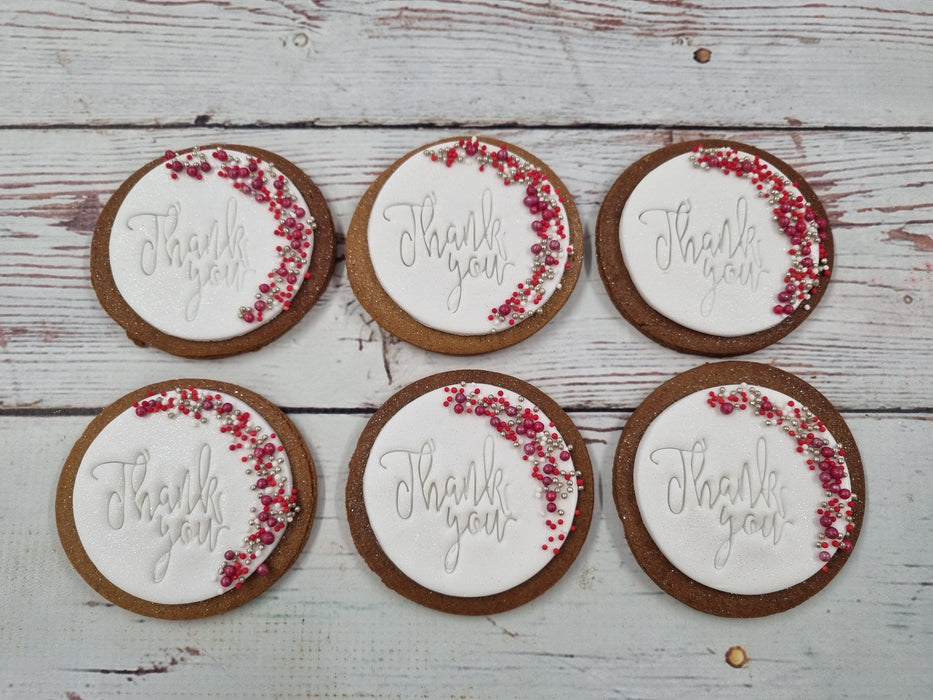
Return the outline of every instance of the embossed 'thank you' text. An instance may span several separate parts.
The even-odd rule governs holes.
[[[721,569],[728,563],[735,537],[740,534],[751,536],[756,534],[777,545],[781,540],[784,527],[794,523],[788,518],[784,503],[783,488],[779,481],[779,474],[768,465],[767,444],[762,436],[757,440],[754,466],[745,461],[738,470],[720,465],[707,466],[707,446],[704,440],[697,440],[690,449],[663,447],[650,452],[651,461],[676,474],[668,480],[667,495],[667,506],[674,516],[698,509],[717,514],[719,523],[725,530],[725,538],[714,554],[715,569]]]
[[[401,227],[398,249],[400,263],[414,273],[435,261],[444,264],[453,282],[445,300],[447,308],[453,314],[459,309],[463,295],[463,282],[468,278],[494,279],[499,286],[504,282],[506,271],[515,264],[509,258],[505,243],[506,233],[503,229],[501,219],[496,217],[493,211],[493,195],[488,188],[482,193],[479,216],[473,211],[468,212],[462,223],[435,221],[438,208],[437,194],[427,194],[420,203],[398,203],[386,207],[382,214],[385,221],[398,223]]]
[[[129,218],[128,223],[130,229],[143,235],[139,263],[141,271],[148,276],[162,274],[168,270],[178,270],[190,283],[184,308],[186,321],[197,320],[203,291],[208,286],[241,290],[250,267],[246,247],[246,232],[243,223],[238,220],[237,201],[231,197],[226,207],[224,221],[214,220],[206,231],[191,230],[181,225],[183,214],[180,203],[170,204],[165,212],[140,213]]]
[[[484,535],[494,537],[499,542],[503,541],[508,523],[516,520],[507,503],[503,469],[495,466],[495,441],[488,435],[483,445],[482,464],[472,460],[466,465],[444,465],[445,476],[434,475],[436,448],[434,440],[427,440],[418,450],[400,450],[388,452],[381,457],[379,463],[381,467],[400,474],[395,489],[395,507],[398,516],[407,521],[418,513],[442,515],[446,527],[453,531],[451,544],[444,557],[444,568],[447,573],[454,573],[459,561],[461,538],[466,535]]]
[[[690,217],[692,209],[690,200],[682,200],[675,209],[649,209],[640,213],[638,218],[641,223],[652,226],[655,233],[655,262],[660,270],[667,271],[674,265],[691,267],[699,271],[708,284],[707,290],[700,300],[700,312],[703,317],[708,317],[714,308],[718,290],[724,285],[756,290],[762,274],[768,271],[764,268],[756,229],[748,220],[748,203],[744,197],[738,197],[735,209],[735,219],[725,218],[718,231],[702,229],[692,225]]]
[[[221,532],[230,528],[225,523],[221,507],[223,493],[213,469],[210,445],[204,444],[200,450],[197,464],[185,470],[180,481],[168,483],[150,474],[151,459],[148,451],[139,452],[132,462],[111,461],[98,464],[91,470],[91,477],[105,483],[106,524],[114,530],[154,523],[157,537],[152,547],[157,557],[152,572],[153,583],[162,582],[168,570],[173,551],[178,544],[204,546],[214,552]]]

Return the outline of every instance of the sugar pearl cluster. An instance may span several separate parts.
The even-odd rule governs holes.
[[[758,388],[743,384],[731,389],[721,387],[716,391],[709,390],[707,404],[727,416],[737,410],[744,411],[749,410],[762,417],[766,427],[780,429],[797,444],[797,452],[806,458],[807,468],[817,474],[819,483],[824,491],[824,498],[815,510],[821,530],[816,542],[819,560],[826,564],[837,550],[851,551],[853,544],[847,537],[854,529],[854,508],[857,497],[844,482],[847,478],[846,459],[844,445],[833,443],[823,423],[812,411],[793,400],[788,400],[786,406],[777,406]]]
[[[165,166],[175,180],[182,173],[197,181],[212,172],[230,182],[236,191],[267,207],[272,221],[275,225],[274,235],[284,240],[275,246],[279,264],[267,273],[267,280],[259,284],[255,299],[250,306],[239,307],[239,317],[246,323],[261,323],[277,308],[287,311],[302,281],[308,277],[309,255],[316,223],[304,208],[290,181],[273,167],[257,156],[247,156],[216,149],[209,153],[196,148],[181,154],[169,150],[164,153]]]
[[[148,393],[146,399],[132,403],[137,416],[143,418],[155,413],[165,413],[170,420],[182,416],[205,424],[212,423],[230,439],[229,451],[238,454],[245,467],[245,479],[244,486],[255,492],[257,503],[248,522],[249,532],[239,549],[226,551],[218,570],[219,583],[223,589],[239,588],[250,573],[258,552],[275,544],[288,524],[292,522],[300,509],[297,502],[297,490],[291,487],[282,466],[286,464],[284,448],[275,433],[265,434],[259,426],[250,422],[250,413],[237,408],[221,394],[206,392],[190,386],[156,394]],[[264,575],[270,570],[268,564],[264,562],[255,567],[255,574]]]
[[[498,305],[490,309],[488,319],[495,324],[514,325],[536,312],[547,294],[546,284],[557,280],[556,288],[560,288],[561,265],[565,268],[569,266],[568,258],[573,254],[572,246],[568,245],[562,194],[534,164],[502,147],[490,146],[473,137],[468,140],[462,139],[456,144],[427,149],[423,154],[433,161],[442,162],[448,167],[470,161],[482,172],[494,172],[504,186],[525,184],[523,204],[534,218],[529,228],[534,237],[529,249],[531,253],[530,276],[517,285],[516,289]]]
[[[760,197],[767,198],[778,230],[788,238],[791,263],[784,277],[784,285],[776,295],[776,304],[772,307],[775,314],[783,316],[790,315],[801,305],[808,311],[810,299],[820,290],[820,278],[830,276],[830,270],[824,243],[828,236],[827,221],[817,213],[799,191],[796,184],[755,156],[745,154],[728,147],[715,148],[697,145],[689,157],[695,167],[747,179]]]
[[[445,387],[444,407],[459,415],[470,415],[486,420],[501,438],[509,442],[520,452],[522,460],[531,463],[530,476],[540,483],[539,496],[545,501],[545,527],[552,532],[565,525],[565,516],[570,524],[569,531],[574,531],[573,517],[580,513],[576,509],[569,517],[561,503],[573,493],[585,489],[581,472],[572,469],[571,454],[573,447],[565,442],[555,427],[536,407],[527,404],[524,398],[519,395],[511,402],[502,389],[485,395],[479,387],[471,386],[464,382],[456,386]],[[565,538],[565,534],[548,534],[541,548],[557,554]],[[569,463],[570,469],[561,469],[560,463]]]

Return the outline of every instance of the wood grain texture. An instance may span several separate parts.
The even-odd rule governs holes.
[[[582,408],[635,407],[659,382],[704,360],[658,347],[623,320],[612,305],[597,274],[592,238],[597,212],[608,188],[627,164],[675,138],[722,135],[710,130],[685,133],[666,130],[608,132],[588,130],[507,130],[503,136],[549,161],[576,199],[585,228],[584,272],[569,302],[544,329],[518,346],[475,358],[446,357],[422,351],[382,331],[359,306],[346,279],[341,245],[332,285],[297,327],[262,351],[212,363],[214,375],[267,393],[282,406],[326,408],[376,407],[390,394],[425,374],[466,366],[508,372],[537,384],[562,405]],[[794,164],[820,195],[831,219],[836,243],[836,266],[826,298],[802,326],[780,342],[747,357],[802,375],[841,407],[873,410],[926,407],[933,384],[929,324],[933,285],[933,244],[929,224],[933,210],[933,134],[873,132],[763,132],[742,133],[743,138]],[[98,304],[88,278],[88,249],[91,230],[102,205],[125,177],[154,153],[199,142],[205,133],[193,130],[123,130],[76,134],[65,131],[19,131],[8,158],[12,164],[30,162],[29,169],[14,166],[0,173],[0,371],[3,408],[101,407],[124,392],[157,379],[205,371],[197,360],[179,360],[154,349],[135,347]],[[377,174],[404,152],[443,133],[435,131],[344,129],[327,132],[265,129],[230,132],[229,137],[281,153],[311,174],[329,202],[341,243],[357,201]],[[568,340],[579,350],[572,363],[560,360]],[[295,379],[279,381],[285,366]]]
[[[723,127],[851,126],[912,127],[933,125],[929,96],[933,90],[933,72],[922,69],[933,61],[933,14],[925,0],[854,4],[841,0],[819,3],[777,2],[747,5],[729,0],[643,0],[621,3],[599,0],[464,3],[447,0],[425,2],[297,0],[223,2],[44,0],[2,4],[0,18],[8,60],[0,68],[0,92],[4,106],[0,123],[8,125],[185,125],[201,124],[410,125],[711,125]],[[705,64],[693,58],[700,47],[711,52]]]
[[[927,1],[742,4],[729,0],[538,0],[477,3],[307,0],[102,0],[14,0],[0,4],[0,154],[0,443],[3,453],[0,523],[7,536],[0,600],[0,696],[80,699],[119,697],[629,697],[926,697],[933,684],[933,528],[926,466],[933,447],[933,14]],[[656,346],[621,319],[598,278],[592,240],[598,207],[615,178],[635,159],[668,143],[700,137],[733,138],[765,149],[796,167],[819,195],[832,221],[837,257],[829,294],[806,323],[779,343],[741,359],[774,364],[805,379],[842,410],[860,448],[871,498],[859,542],[842,574],[817,596],[787,613],[756,620],[727,620],[692,611],[656,588],[632,557],[610,494],[612,456],[628,415],[659,383],[704,361]],[[206,375],[256,390],[284,409],[310,445],[318,473],[318,519],[297,564],[267,593],[230,614],[183,624],[134,616],[97,596],[71,567],[58,542],[53,515],[55,484],[66,455],[98,409],[134,388],[172,377]],[[344,484],[356,440],[373,411],[400,388],[426,375],[460,367],[506,372],[537,385],[568,411],[588,445],[596,478],[596,503],[590,536],[568,574],[541,599],[511,612],[486,618],[454,618],[415,605],[384,587],[355,551],[344,511]],[[299,325],[258,353],[213,361],[184,360],[132,344],[98,304],[88,274],[90,236],[106,199],[130,173],[166,149],[219,140],[250,144],[280,153],[311,175],[329,203],[341,246],[332,284]],[[471,131],[511,141],[546,161],[574,194],[584,226],[584,271],[570,301],[544,329],[516,347],[468,359],[425,353],[382,331],[357,303],[347,282],[341,243],[354,208],[370,183],[401,154],[432,140]],[[737,644],[751,656],[743,668],[727,666],[723,654]]]
[[[868,516],[858,544],[844,570],[821,593],[791,611],[756,620],[724,619],[696,612],[660,591],[634,561],[612,503],[610,474],[613,453],[628,413],[571,413],[586,441],[597,477],[596,507],[590,536],[568,574],[534,604],[488,618],[460,618],[420,607],[383,586],[354,549],[344,510],[344,489],[350,457],[367,415],[290,415],[308,442],[319,471],[319,505],[309,544],[292,569],[268,592],[231,614],[181,623],[142,618],[108,604],[79,579],[59,547],[50,505],[59,466],[89,417],[45,418],[38,430],[33,418],[0,418],[0,431],[13,437],[4,453],[9,464],[43,464],[21,474],[17,488],[0,490],[0,525],[19,546],[8,549],[4,568],[17,573],[3,582],[2,689],[10,697],[187,697],[240,696],[245,689],[270,696],[471,697],[670,697],[687,693],[729,697],[812,697],[815,691],[854,697],[921,697],[933,679],[927,663],[933,616],[933,542],[924,469],[913,456],[933,450],[930,415],[908,414],[891,417],[850,413],[844,415],[861,449],[872,492]],[[737,644],[752,657],[743,669],[728,667],[723,654]]]

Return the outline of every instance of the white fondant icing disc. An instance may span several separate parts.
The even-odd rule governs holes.
[[[473,156],[447,166],[443,154],[458,141],[431,147],[439,155],[436,161],[419,151],[400,164],[381,187],[372,206],[368,223],[369,254],[379,283],[390,297],[415,320],[429,328],[460,335],[482,335],[509,327],[506,321],[488,319],[493,309],[500,307],[516,291],[529,287],[536,260],[531,248],[537,242],[559,262],[548,266],[549,276],[541,279],[541,297],[537,305],[529,302],[524,306],[530,313],[545,303],[559,286],[567,256],[568,240],[560,239],[560,248],[552,251],[531,228],[537,218],[525,203],[527,185],[521,181],[506,185],[489,164],[482,171]],[[500,147],[489,145],[489,152],[498,151]]]
[[[130,407],[105,426],[89,445],[78,468],[73,487],[73,509],[75,525],[83,547],[96,568],[113,584],[134,596],[153,603],[180,604],[202,601],[222,593],[220,568],[225,565],[224,552],[242,550],[244,539],[256,529],[250,522],[262,508],[258,500],[263,493],[273,494],[277,489],[251,490],[257,477],[245,473],[247,466],[240,460],[244,450],[230,451],[231,437],[219,430],[222,423],[210,415],[204,423],[183,414],[154,413],[141,417]],[[273,431],[264,419],[237,398],[223,395],[219,402],[230,402],[236,410],[250,411],[250,425],[257,427],[257,435],[271,435]],[[279,483],[289,494],[292,477],[287,456],[282,452],[275,455],[282,458]],[[271,554],[279,539],[259,550],[249,566],[252,573]]]
[[[768,200],[757,196],[748,179],[724,175],[693,166],[688,152],[669,159],[650,171],[634,188],[623,209],[619,227],[620,246],[629,274],[641,297],[658,312],[686,328],[711,335],[727,337],[747,335],[772,327],[783,319],[772,311],[790,262],[788,238],[776,227]]]
[[[195,341],[219,341],[246,334],[256,328],[256,322],[247,323],[239,316],[240,307],[253,308],[261,284],[270,282],[269,273],[279,268],[282,257],[278,250],[287,240],[274,234],[279,223],[269,209],[269,205],[235,189],[231,180],[218,175],[222,162],[204,153],[214,168],[198,181],[181,172],[175,180],[161,162],[143,175],[127,193],[115,215],[109,241],[109,263],[118,292],[147,323],[172,336]],[[292,283],[294,294],[301,285],[311,255],[313,236],[307,238],[306,256]],[[262,320],[266,323],[283,311],[281,304],[268,304]],[[228,149],[229,161],[249,162],[250,155]],[[308,205],[293,185],[288,189],[297,199],[296,204],[308,212]],[[263,163],[270,192],[269,164]]]
[[[779,426],[765,426],[765,418],[749,410],[734,410],[729,416],[708,405],[709,389],[695,392],[666,407],[646,429],[636,452],[633,478],[638,508],[647,530],[665,557],[689,578],[720,591],[746,595],[772,593],[804,581],[823,567],[817,545],[824,530],[817,509],[827,499],[817,474],[807,466],[807,455],[797,451],[797,442]],[[767,387],[761,390],[775,406],[785,406],[791,397]],[[837,445],[829,431],[816,434],[830,446]],[[848,474],[843,480],[844,488],[851,488]]]
[[[497,594],[517,586],[538,573],[552,558],[571,528],[578,495],[575,488],[555,501],[561,512],[549,512],[542,482],[531,476],[532,462],[522,459],[523,450],[500,436],[485,417],[457,413],[444,406],[445,390],[436,388],[406,404],[387,421],[372,445],[363,478],[363,495],[369,521],[380,547],[404,574],[427,589],[454,596],[471,597]],[[480,383],[481,395],[496,394],[500,388]],[[573,472],[573,461],[556,461],[560,470]],[[513,405],[519,405],[515,394],[504,392]],[[539,412],[541,422],[548,427],[549,419]],[[549,520],[557,525],[552,529],[546,525]]]

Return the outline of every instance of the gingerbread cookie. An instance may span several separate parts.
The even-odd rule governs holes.
[[[247,602],[273,584],[295,561],[309,535],[315,511],[316,487],[313,461],[299,433],[283,413],[260,396],[235,385],[204,379],[182,379],[148,386],[124,396],[97,416],[74,446],[63,469],[57,489],[56,514],[60,538],[70,561],[93,589],[112,602],[139,614],[166,619],[198,618],[223,612]]]
[[[235,145],[211,145],[179,152],[167,151],[134,173],[107,202],[95,229],[91,253],[91,279],[101,304],[138,345],[152,345],[173,354],[196,358],[221,357],[260,348],[293,327],[324,292],[334,268],[336,241],[330,213],[320,191],[306,174],[282,157],[262,149]]]
[[[845,422],[828,400],[803,380],[771,366],[737,361],[703,365],[676,377],[655,390],[634,413],[626,425],[616,453],[613,483],[615,500],[631,548],[639,564],[660,587],[683,602],[705,612],[732,617],[764,616],[791,608],[825,587],[847,561],[859,534],[866,504],[866,485],[859,453]]]
[[[647,336],[664,345],[683,352],[720,356],[753,352],[781,339],[802,323],[825,294],[833,263],[833,242],[826,214],[812,189],[790,166],[762,150],[732,141],[708,140],[675,144],[650,154],[629,167],[612,186],[601,208],[596,228],[598,268],[611,298],[623,316]]]
[[[487,615],[517,607],[543,593],[566,572],[579,552],[589,528],[593,505],[593,475],[587,452],[577,429],[560,407],[536,388],[511,376],[476,370],[460,370],[429,376],[395,394],[377,411],[364,430],[351,462],[345,501],[352,535],[360,553],[388,587],[425,606],[448,612],[471,615]]]
[[[348,276],[358,300],[381,326],[406,341],[432,351],[461,355],[483,353],[512,345],[538,331],[565,304],[582,270],[582,227],[572,198],[555,174],[532,155],[498,139],[452,138],[417,149],[402,157],[377,179],[358,204],[347,233],[346,256]]]

